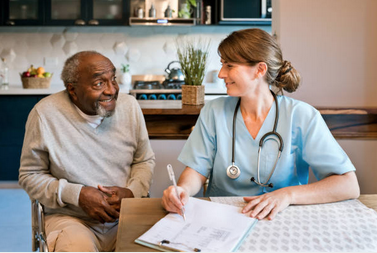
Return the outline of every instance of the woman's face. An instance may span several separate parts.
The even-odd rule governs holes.
[[[254,89],[256,85],[255,85],[257,77],[257,66],[251,66],[244,64],[230,62],[226,62],[223,58],[221,61],[222,67],[219,72],[218,77],[224,80],[227,90],[227,95],[232,96],[241,97],[246,95]]]

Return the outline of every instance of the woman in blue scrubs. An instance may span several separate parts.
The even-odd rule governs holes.
[[[163,192],[162,204],[166,210],[178,213],[190,197],[199,192],[208,177],[210,182],[205,196],[243,196],[248,203],[243,209],[244,213],[250,212],[250,216],[259,219],[267,218],[272,219],[281,211],[291,204],[311,204],[332,202],[359,197],[359,187],[355,172],[355,168],[346,154],[333,137],[321,115],[315,108],[303,102],[282,95],[274,96],[273,90],[280,95],[284,91],[293,92],[299,87],[300,76],[290,62],[283,60],[281,49],[271,35],[261,29],[247,29],[234,32],[221,42],[218,49],[222,64],[218,77],[224,80],[229,97],[219,98],[206,103],[202,110],[194,128],[178,159],[187,166],[179,178],[178,189],[181,201],[177,197],[174,187],[170,187]],[[260,142],[264,135],[272,131],[275,126],[277,134],[271,135],[263,140],[263,147],[258,153]],[[318,181],[308,185],[309,167],[311,168]],[[233,120],[235,131],[233,135]],[[278,159],[279,153],[281,147],[281,155]],[[232,163],[237,167],[233,169]]]

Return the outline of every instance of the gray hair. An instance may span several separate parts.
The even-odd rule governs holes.
[[[82,56],[95,55],[103,55],[95,51],[81,51],[71,56],[66,60],[61,74],[61,78],[63,81],[66,88],[67,88],[68,83],[74,84],[78,83],[79,75],[78,67],[80,63],[80,59]]]

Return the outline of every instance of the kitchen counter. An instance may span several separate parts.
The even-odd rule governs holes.
[[[187,139],[190,134],[200,112],[202,106],[196,106],[182,105],[181,100],[138,100],[144,115],[149,134],[151,139]],[[317,107],[335,138],[340,139],[377,139],[377,108],[331,108]],[[35,102],[44,96],[63,90],[64,86],[55,85],[47,89],[23,89],[22,86],[10,86],[10,90],[0,90],[0,95],[8,95],[13,98],[12,101],[17,98],[18,103],[24,100],[22,95],[27,95],[31,101],[27,108],[25,121],[28,113]],[[120,92],[127,93],[129,92],[121,87]],[[37,99],[34,103],[32,99]]]
[[[65,89],[64,85],[56,86],[51,86],[50,88],[42,89],[25,89],[20,85],[10,85],[8,90],[0,90],[0,95],[49,95],[60,91]]]

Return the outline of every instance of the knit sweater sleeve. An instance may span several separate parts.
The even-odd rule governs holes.
[[[19,173],[19,183],[29,195],[31,199],[38,199],[41,203],[47,207],[54,208],[62,207],[69,203],[78,207],[79,194],[83,185],[70,183],[65,179],[58,179],[51,175],[49,167],[49,155],[46,143],[49,141],[45,134],[50,130],[45,128],[42,120],[35,106],[30,113],[26,125],[25,134],[21,157]]]
[[[134,102],[138,127],[136,137],[137,135],[137,147],[134,154],[133,161],[131,167],[131,172],[130,177],[127,183],[127,187],[131,190],[136,198],[148,196],[150,186],[152,182],[153,171],[155,166],[155,156],[150,144],[149,138],[143,114],[136,100]]]

